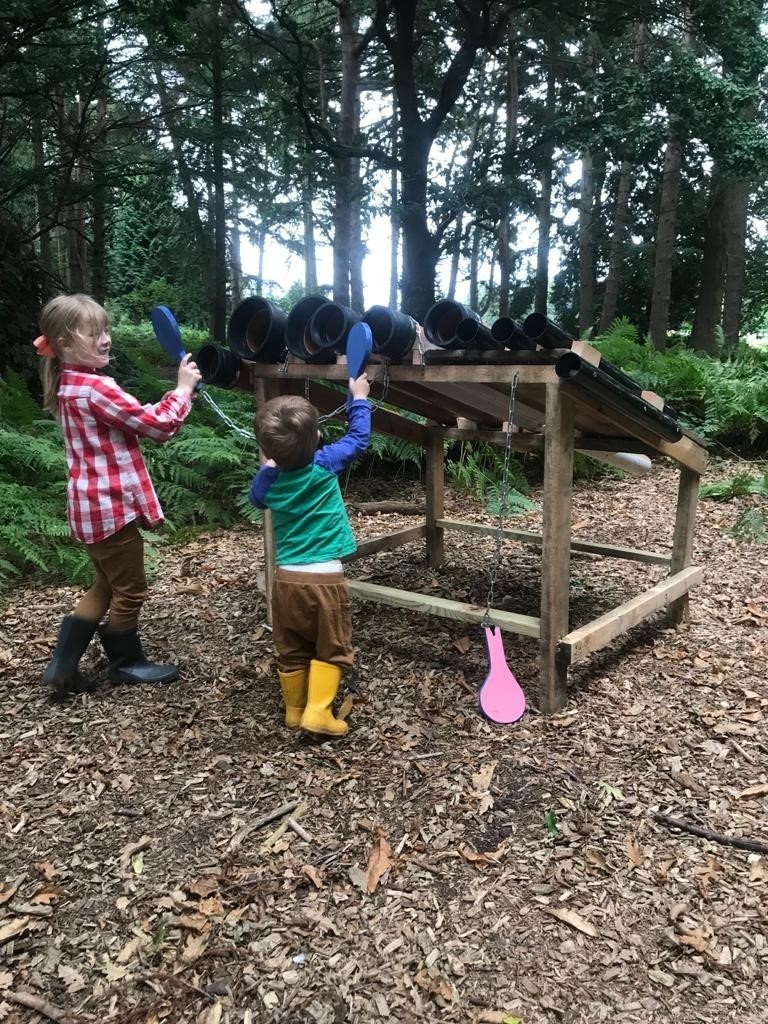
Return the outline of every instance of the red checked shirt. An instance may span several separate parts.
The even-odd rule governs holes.
[[[83,367],[64,365],[58,393],[60,414],[69,469],[67,500],[68,519],[74,536],[85,544],[97,543],[113,535],[135,519],[145,528],[154,528],[164,521],[163,512],[147,471],[139,444],[140,436],[160,442],[168,440],[177,432],[191,408],[191,399],[185,391],[175,390],[167,393],[155,405],[142,405],[110,378]]]

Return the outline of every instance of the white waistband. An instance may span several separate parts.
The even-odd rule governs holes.
[[[339,559],[329,561],[301,564],[280,565],[279,568],[286,570],[315,573],[333,573],[342,571],[342,564]]]

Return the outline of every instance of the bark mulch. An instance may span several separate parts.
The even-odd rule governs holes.
[[[476,695],[487,668],[481,628],[364,603],[353,606],[358,662],[346,689],[349,738],[326,743],[283,729],[259,574],[262,556],[261,530],[241,527],[168,548],[142,621],[148,655],[176,658],[183,669],[179,682],[159,688],[101,687],[62,706],[50,703],[39,680],[61,616],[73,606],[72,589],[30,586],[7,596],[0,645],[0,1020],[320,1024],[429,1021],[543,1024],[551,1022],[762,1022],[768,1019],[768,857],[667,828],[652,818],[657,811],[726,835],[767,841],[768,548],[735,544],[722,533],[754,499],[700,505],[694,562],[705,565],[706,582],[692,594],[690,622],[673,631],[659,621],[637,628],[574,670],[569,705],[547,720],[536,711],[536,643],[509,635],[504,639],[510,665],[529,695],[530,712],[515,726],[495,726],[477,715]],[[677,474],[658,465],[645,480],[607,478],[575,486],[574,534],[624,546],[670,549]],[[450,534],[443,567],[428,569],[421,544],[353,563],[349,576],[484,604],[494,538]],[[661,567],[575,554],[572,564],[572,623],[584,623],[660,579]],[[537,615],[540,558],[533,546],[504,543],[495,604]],[[424,501],[418,484],[352,483],[347,498]],[[360,538],[406,527],[418,517],[352,514]],[[482,507],[463,493],[447,494],[447,517],[489,521]],[[106,663],[94,643],[83,664],[105,680]],[[535,530],[536,512],[515,521]]]

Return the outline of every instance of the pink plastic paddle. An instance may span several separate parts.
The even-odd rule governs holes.
[[[501,631],[496,627],[484,627],[489,660],[489,671],[479,691],[479,701],[482,712],[492,721],[501,724],[510,724],[520,719],[526,710],[526,700],[524,692],[508,666],[505,655]]]

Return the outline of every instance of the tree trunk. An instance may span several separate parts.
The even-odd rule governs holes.
[[[304,226],[304,263],[305,277],[304,286],[306,294],[315,294],[318,290],[316,256],[315,232],[313,203],[314,193],[311,173],[308,169],[304,176],[303,183],[302,205]]]
[[[363,252],[360,219],[360,204],[361,190],[359,157],[343,156],[334,159],[335,182],[333,263],[333,297],[335,301],[363,312],[362,269]],[[355,145],[359,131],[360,101],[360,51],[356,17],[353,13],[351,0],[339,0],[337,6],[341,48],[342,69],[339,126],[339,142],[347,151]]]
[[[393,165],[390,172],[390,274],[389,305],[393,310],[398,308],[398,296],[400,275],[399,266],[400,217],[399,212],[399,186],[397,165],[399,128],[398,121],[398,110],[396,96],[393,91],[392,98],[393,108],[391,146],[393,158]]]
[[[598,331],[599,335],[607,332],[616,317],[626,243],[629,209],[629,199],[631,188],[631,164],[625,160],[621,164],[615,210],[609,248],[608,272],[605,281],[602,311]]]
[[[233,198],[231,206],[232,210],[232,225],[230,231],[230,278],[231,300],[233,309],[237,307],[242,300],[242,276],[241,237],[237,201]]]
[[[696,305],[690,341],[692,349],[714,356],[718,354],[717,329],[722,319],[722,307],[728,238],[728,220],[731,203],[730,187],[716,170],[712,178],[709,207],[704,240],[702,265],[698,299]]]
[[[733,182],[731,209],[727,246],[726,275],[725,279],[722,322],[726,349],[731,350],[737,346],[739,340],[745,271],[745,252],[749,203],[749,185],[744,181]]]
[[[676,232],[676,218],[682,158],[682,142],[674,129],[667,142],[664,160],[656,238],[656,246],[649,328],[650,336],[657,350],[664,351],[667,344],[672,266]]]
[[[38,234],[40,261],[43,270],[46,275],[50,275],[52,271],[52,256],[50,226],[48,220],[48,207],[49,203],[46,186],[45,163],[45,154],[42,125],[42,102],[40,102],[35,116],[32,122],[32,133],[33,157],[36,174],[36,187],[35,191],[36,205],[36,229]]]
[[[554,61],[555,43],[551,40],[548,51],[547,77],[544,130],[546,139],[543,149],[543,160],[540,175],[540,195],[538,205],[538,227],[537,260],[534,294],[534,308],[536,312],[546,315],[548,310],[550,240],[551,222],[551,203],[553,176],[554,143],[552,137],[556,92],[556,79]]]
[[[585,336],[594,327],[594,188],[593,157],[591,151],[583,150],[581,158],[581,182],[579,216],[579,243],[578,256],[579,278],[579,307],[578,328],[580,336]]]
[[[224,163],[223,73],[219,6],[217,2],[212,11],[213,44],[211,48],[212,86],[212,149],[214,204],[214,303],[212,323],[213,339],[222,343],[226,337],[227,311],[227,258],[226,247],[227,235]]]
[[[479,224],[475,223],[472,228],[472,237],[470,261],[469,274],[469,305],[472,310],[477,311],[479,304],[478,269],[482,235],[482,230]]]
[[[410,0],[391,0],[395,18],[395,34],[391,36],[382,21],[383,40],[391,55],[401,123],[402,192],[401,217],[403,245],[402,307],[420,323],[435,300],[435,275],[439,251],[438,239],[429,231],[426,200],[430,150],[439,130],[462,91],[475,61],[481,39],[476,30],[468,30],[459,47],[453,54],[435,105],[429,108],[424,120],[419,114],[420,91],[416,83],[416,61],[418,49],[415,22],[415,4]]]
[[[510,193],[510,184],[512,180],[512,166],[516,155],[519,108],[519,88],[516,49],[517,42],[513,16],[509,15],[507,37],[508,37],[506,71],[505,138],[505,146],[503,172],[503,181],[505,192],[500,211],[498,238],[498,256],[500,272],[498,313],[499,317],[509,317],[512,260],[510,229],[511,210]]]

